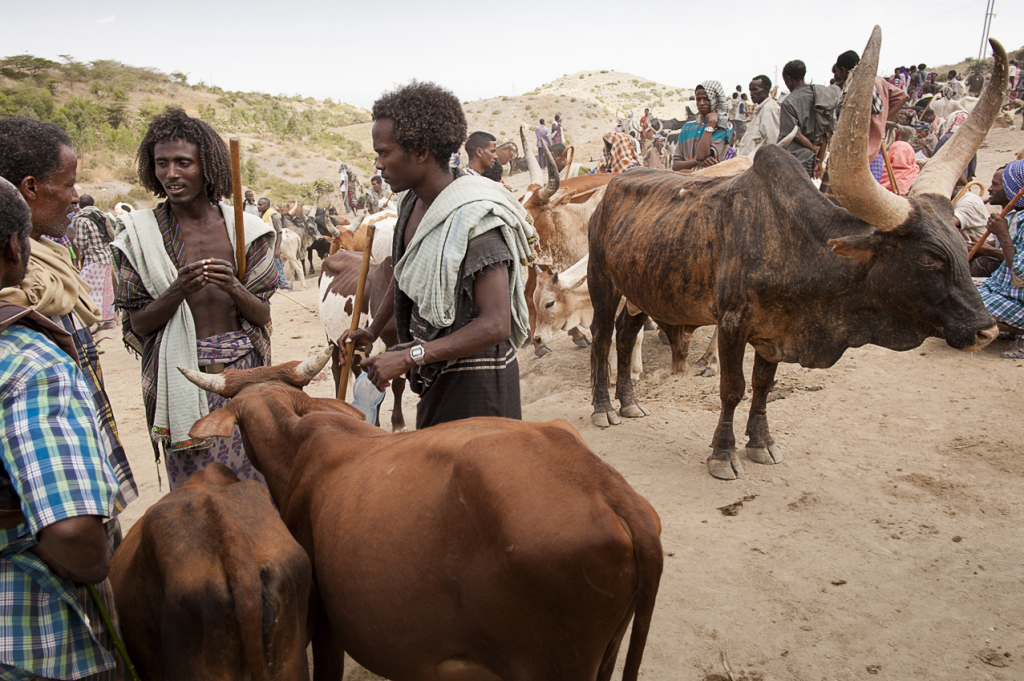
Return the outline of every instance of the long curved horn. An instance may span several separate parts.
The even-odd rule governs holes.
[[[1004,94],[1008,86],[1008,68],[1007,55],[1002,45],[994,39],[989,39],[994,55],[993,75],[968,119],[924,167],[907,195],[912,197],[928,193],[949,197],[959,177],[964,171],[979,148],[1000,110]]]
[[[659,119],[653,117],[648,121],[649,127],[657,133],[661,133],[662,125]]]
[[[327,346],[319,353],[305,360],[296,368],[296,372],[305,379],[310,380],[317,376],[330,359],[332,352],[331,347]]]
[[[835,194],[844,207],[851,213],[882,231],[892,231],[907,221],[912,209],[909,201],[886,190],[871,176],[867,148],[874,83],[877,70],[881,41],[881,28],[875,25],[861,60],[850,76],[850,84],[833,142],[829,165],[829,172]]]
[[[545,203],[551,198],[558,189],[560,184],[559,173],[553,156],[548,147],[543,147],[543,152],[545,156],[548,174],[548,181],[546,186],[539,191],[539,199]]]
[[[520,126],[520,134],[524,147],[523,152],[526,159],[530,177],[531,184],[544,184],[544,175],[535,156],[531,148],[527,143],[523,126]]]
[[[222,374],[208,374],[188,369],[178,366],[178,370],[191,382],[202,389],[222,396],[225,389],[225,380]]]

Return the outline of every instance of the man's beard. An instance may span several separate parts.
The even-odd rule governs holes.
[[[191,197],[181,200],[176,201],[172,199],[168,195],[168,201],[171,205],[178,206],[186,206],[190,205],[196,201],[202,193],[201,190]]]

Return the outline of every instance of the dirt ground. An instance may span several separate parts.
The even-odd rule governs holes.
[[[813,370],[782,364],[768,418],[786,460],[772,467],[745,461],[746,477],[730,483],[710,478],[704,465],[719,409],[717,378],[669,374],[669,349],[648,333],[643,344],[645,372],[637,393],[652,415],[601,431],[590,424],[589,351],[576,349],[566,337],[553,342],[554,354],[535,360],[530,350],[519,353],[525,419],[543,421],[561,417],[576,426],[587,443],[654,504],[662,519],[665,568],[641,675],[647,681],[809,680],[888,679],[1024,679],[1024,588],[1021,581],[1024,474],[1016,459],[1024,453],[1024,429],[1015,400],[1024,392],[1024,362],[999,358],[1011,343],[998,341],[979,353],[963,354],[934,339],[903,354],[872,346],[851,350],[830,370]],[[162,494],[145,429],[136,359],[124,350],[119,337],[109,332],[100,335],[107,388],[142,496],[122,515],[126,530]],[[307,357],[325,341],[316,314],[280,294],[272,300],[276,362]],[[987,184],[992,172],[1024,146],[1024,132],[995,129],[981,153],[979,176]],[[316,281],[307,280],[307,289],[288,294],[315,311]],[[310,384],[309,393],[328,397],[334,388],[330,380]],[[696,333],[691,358],[702,353],[711,329]],[[745,431],[747,401],[736,411],[737,438]],[[377,678],[353,664],[346,678],[359,680]],[[416,397],[406,392],[406,418],[412,423]],[[719,510],[743,499],[733,516]],[[387,423],[392,402],[388,395],[381,421]],[[754,353],[747,351],[747,380]]]

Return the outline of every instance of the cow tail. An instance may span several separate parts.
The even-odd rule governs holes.
[[[623,681],[636,681],[648,635],[663,566],[663,551],[653,522],[641,508],[636,508],[633,512],[625,517],[641,518],[641,522],[628,522],[632,534],[639,575],[632,630],[623,672]]]
[[[235,606],[235,614],[239,629],[243,650],[250,676],[253,681],[270,681],[266,670],[269,660],[264,656],[263,633],[263,584],[256,564],[252,542],[243,534],[224,527],[223,548],[227,550],[223,555],[223,564]]]

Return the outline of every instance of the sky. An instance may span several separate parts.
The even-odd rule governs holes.
[[[616,70],[677,87],[691,88],[705,79],[720,80],[728,91],[762,73],[776,81],[787,61],[801,58],[808,67],[807,81],[828,82],[836,56],[849,48],[861,52],[875,23],[883,28],[881,71],[890,74],[897,65],[955,63],[978,54],[988,0],[933,0],[923,3],[864,0],[842,3],[796,0],[783,4],[746,0],[709,4],[707,30],[700,30],[701,4],[562,0],[524,4],[455,0],[364,2],[315,0],[224,2],[184,0],[169,5],[131,0],[91,0],[87,3],[52,0],[44,5],[10,2],[4,11],[4,35],[0,57],[25,53],[56,60],[64,53],[84,62],[103,59],[187,74],[190,84],[202,81],[229,90],[327,98],[368,108],[380,94],[412,79],[433,81],[451,89],[463,101],[524,93],[561,76],[581,71]],[[1024,1],[996,0],[991,32],[1009,52],[1024,46]]]

